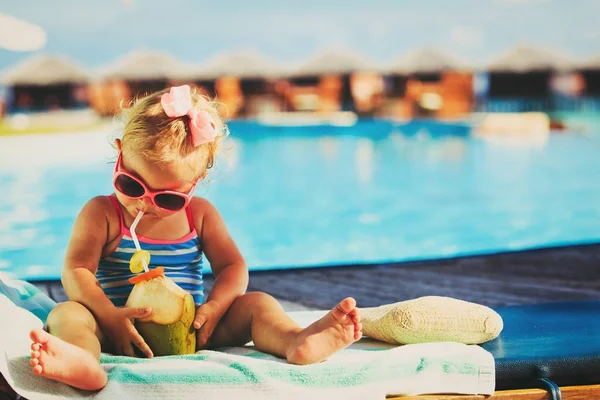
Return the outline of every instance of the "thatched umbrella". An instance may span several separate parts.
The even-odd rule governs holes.
[[[571,69],[575,67],[575,63],[571,58],[552,49],[527,45],[522,45],[513,48],[489,62],[485,68],[489,72],[512,72],[517,73],[541,71],[563,71]]]
[[[294,77],[328,75],[346,75],[355,72],[374,72],[378,71],[378,67],[372,62],[363,56],[354,52],[337,49],[321,52],[315,55],[300,65],[296,68],[291,69],[289,76]]]
[[[450,70],[463,70],[467,69],[467,63],[452,55],[440,50],[425,48],[413,52],[399,58],[392,62],[388,68],[388,72],[394,74],[405,75],[423,73],[428,74],[435,73],[439,73]]]
[[[35,55],[18,64],[4,72],[1,78],[2,83],[9,86],[28,85],[32,86],[39,85],[50,85],[85,83],[88,79],[88,75],[83,67],[68,59],[61,56],[47,55]]]
[[[161,80],[165,81],[178,76],[188,67],[184,64],[168,54],[163,52],[148,50],[140,50],[134,51],[117,60],[99,71],[99,74],[102,79],[108,80],[117,79],[129,81],[150,81]]]

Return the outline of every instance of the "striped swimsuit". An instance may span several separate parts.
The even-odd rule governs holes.
[[[141,249],[149,251],[151,257],[149,269],[160,266],[164,267],[164,274],[193,296],[196,306],[202,304],[204,295],[202,272],[202,254],[199,237],[195,228],[189,205],[186,211],[191,232],[179,240],[160,240],[145,238],[137,234]],[[125,225],[122,211],[115,197],[111,195],[109,197],[119,216],[120,224],[121,239],[117,247],[111,254],[100,259],[96,276],[104,292],[115,306],[124,306],[133,287],[127,280],[136,275],[130,271],[129,266],[130,259],[136,250],[130,231]]]

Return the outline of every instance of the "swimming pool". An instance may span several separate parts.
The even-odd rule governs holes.
[[[232,135],[209,183],[199,188],[197,194],[209,198],[220,210],[252,270],[426,259],[555,245],[600,241],[600,138],[555,133],[542,143],[486,141],[469,137],[468,126],[418,122],[400,126],[388,122],[362,121],[355,126],[266,127],[253,123],[232,123]],[[58,278],[72,224],[81,206],[92,196],[111,193],[112,153],[108,131],[79,134],[0,137],[0,271],[28,279]]]

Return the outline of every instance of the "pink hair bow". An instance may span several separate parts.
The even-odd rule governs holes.
[[[191,91],[189,85],[184,85],[171,88],[169,93],[163,94],[161,98],[161,104],[167,116],[175,118],[187,115],[191,121],[189,125],[192,138],[192,142],[195,147],[206,143],[214,141],[217,135],[216,126],[214,119],[206,110],[198,110],[192,107]]]

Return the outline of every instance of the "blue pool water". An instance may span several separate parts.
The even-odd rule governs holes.
[[[389,123],[364,121],[353,127],[318,126],[298,128],[266,127],[250,123],[232,123],[232,135],[212,177],[197,193],[210,199],[221,212],[252,270],[324,265],[426,259],[563,244],[600,241],[600,138],[555,133],[546,140],[481,140],[468,136],[468,126],[419,123],[399,126]],[[112,150],[108,143],[110,131],[91,133],[0,138],[0,271],[25,279],[58,278],[73,221],[82,205],[92,196],[111,193]]]

